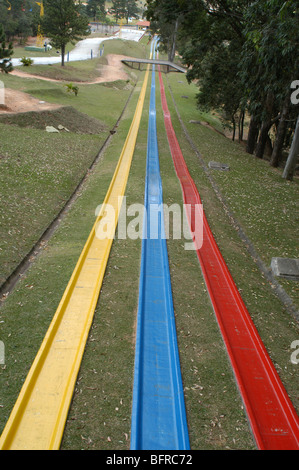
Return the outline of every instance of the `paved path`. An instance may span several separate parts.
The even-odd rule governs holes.
[[[69,57],[66,54],[65,60],[74,61],[87,60],[91,58],[91,50],[93,58],[98,56],[101,43],[105,41],[118,38],[135,41],[139,41],[141,37],[144,33],[144,31],[133,30],[129,29],[122,29],[120,32],[113,36],[108,38],[88,38],[78,42],[74,49],[70,52]],[[60,63],[61,59],[60,53],[55,56],[49,57],[33,57],[34,64],[41,65]],[[21,65],[20,58],[12,59],[12,65],[17,66]]]

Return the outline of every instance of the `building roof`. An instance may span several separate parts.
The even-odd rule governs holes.
[[[137,24],[139,26],[149,27],[150,26],[150,22],[148,21],[138,21]]]

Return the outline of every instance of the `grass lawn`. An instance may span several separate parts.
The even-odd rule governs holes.
[[[29,251],[61,209],[68,199],[92,162],[97,154],[105,134],[99,135],[76,135],[70,133],[58,134],[49,134],[42,130],[18,128],[8,125],[0,124],[1,141],[0,178],[1,191],[0,196],[0,218],[1,222],[0,241],[0,281],[1,285],[5,279]]]
[[[298,222],[299,218],[298,199],[299,177],[295,177],[292,183],[282,178],[282,169],[271,168],[267,160],[261,160],[245,152],[242,145],[220,135],[203,125],[191,123],[192,120],[205,121],[204,115],[188,103],[181,96],[189,96],[189,101],[194,102],[194,86],[183,84],[173,76],[169,74],[168,78],[183,120],[189,133],[201,154],[206,167],[210,161],[222,162],[229,165],[230,171],[211,171],[211,175],[216,182],[228,205],[253,244],[266,266],[270,266],[272,257],[279,257],[298,258]],[[299,301],[299,294],[297,282],[280,279],[279,281],[298,307]],[[170,95],[168,100],[172,103]],[[181,126],[177,125],[178,131]]]
[[[134,82],[117,81],[112,84],[88,85],[80,86],[78,97],[68,93],[62,83],[48,82],[30,78],[23,80],[16,76],[8,75],[2,78],[6,87],[23,91],[40,99],[65,106],[56,111],[39,113],[31,112],[14,115],[0,116],[0,170],[1,190],[0,197],[1,203],[0,216],[1,220],[0,243],[0,286],[37,241],[41,235],[62,208],[88,169],[118,118],[131,92]],[[49,134],[45,132],[46,125],[58,126],[60,124],[68,128],[71,133]],[[106,51],[122,51],[125,47],[123,40],[108,41],[111,45]],[[75,70],[89,72],[91,61],[83,61]],[[132,44],[128,46],[133,52],[140,49],[140,54],[145,53],[145,46]]]
[[[25,46],[14,46],[13,58],[17,58],[30,57],[34,59],[34,57],[52,57],[57,55],[57,51],[56,50],[52,48],[51,50],[45,51],[46,50],[41,51],[25,50]],[[66,53],[71,51],[74,47],[74,45],[70,43],[69,42],[66,46]],[[35,45],[32,46],[35,47]]]
[[[28,73],[52,79],[68,81],[69,82],[89,82],[100,76],[100,66],[108,64],[106,56],[109,54],[116,54],[142,58],[146,57],[146,51],[147,49],[145,41],[138,43],[134,41],[127,41],[120,39],[113,39],[104,42],[105,52],[103,56],[91,60],[66,62],[64,68],[59,63],[46,65],[36,65],[34,64],[28,67],[21,66],[16,68]],[[53,51],[44,53],[45,56],[49,55],[53,55]]]
[[[116,237],[113,245],[68,418],[61,449],[129,449],[135,337],[141,246],[141,240],[120,240]],[[6,363],[0,369],[0,433],[3,428],[23,382],[53,316],[94,221],[96,207],[103,201],[115,168],[135,110],[143,76],[142,72],[130,102],[116,133],[101,159],[86,181],[78,198],[39,257],[13,291],[0,306],[0,339],[5,343]],[[170,238],[168,248],[178,339],[190,437],[192,449],[255,449],[252,437],[195,252],[184,250],[183,241]],[[188,122],[204,119],[195,106],[196,87],[185,82],[182,74],[172,73],[167,76],[182,118],[206,163],[213,160],[230,164],[230,172],[213,173],[214,178],[265,263],[269,264],[272,255],[280,253],[298,256],[294,217],[295,203],[298,198],[298,181],[288,183],[281,179],[280,171],[271,169],[268,164],[244,153],[243,148],[204,126]],[[295,406],[299,410],[298,384],[299,366],[291,363],[291,343],[298,338],[298,325],[276,297],[249,254],[218,199],[197,157],[184,136],[166,85],[168,104],[186,162],[200,193],[212,231],[269,353]],[[0,132],[4,128],[18,136],[19,142],[11,142],[12,138],[5,138],[8,155],[13,155],[14,160],[7,173],[11,174],[10,197],[4,200],[12,217],[15,210],[21,213],[20,202],[23,176],[28,177],[30,194],[41,185],[46,198],[46,187],[51,186],[56,199],[69,182],[69,171],[82,172],[78,159],[72,160],[71,152],[65,151],[67,164],[64,171],[60,149],[72,145],[85,154],[82,144],[94,145],[97,135],[80,135],[72,133],[73,143],[69,142],[69,134],[53,135],[57,140],[48,155],[42,130],[0,124]],[[129,92],[123,88],[114,89],[101,85],[80,87],[78,98],[67,95],[60,85],[41,82],[26,80],[21,85],[39,98],[68,105],[108,126],[114,123]],[[182,203],[182,195],[168,146],[157,85],[157,115],[159,148],[164,204]],[[149,87],[126,193],[128,203],[143,203],[146,156],[149,95]],[[295,284],[289,282],[283,285],[296,303]],[[52,210],[50,198],[39,205],[48,212]],[[43,167],[34,163],[34,152],[42,156]],[[35,149],[28,148],[33,135],[40,142]],[[20,171],[19,183],[12,187],[14,174]],[[11,87],[17,87],[16,77],[9,77]],[[27,220],[37,216],[25,208]],[[49,169],[49,158],[57,170]],[[5,227],[9,230],[11,221],[6,219]],[[26,158],[20,156],[20,145]],[[28,220],[27,231],[32,231]]]

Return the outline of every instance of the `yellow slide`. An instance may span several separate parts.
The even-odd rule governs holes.
[[[0,449],[39,450],[55,450],[59,449],[76,381],[102,283],[114,235],[102,240],[96,236],[97,227],[105,215],[105,204],[112,205],[115,211],[115,222],[112,229],[115,233],[119,214],[118,200],[124,196],[141,119],[148,79],[149,70],[147,70],[132,123],[123,148],[112,180],[99,214],[79,259],[63,296],[38,353],[34,361],[4,430],[0,440]]]

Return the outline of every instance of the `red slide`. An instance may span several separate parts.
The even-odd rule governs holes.
[[[204,213],[203,214],[203,245],[196,250],[214,310],[227,350],[257,446],[260,450],[299,450],[299,418],[292,404],[246,308],[217,245],[211,231]],[[167,135],[176,172],[181,184],[185,204],[195,205],[201,203],[200,197],[194,182],[190,175],[183,156],[173,128],[165,94],[162,76],[159,71],[162,104]]]

